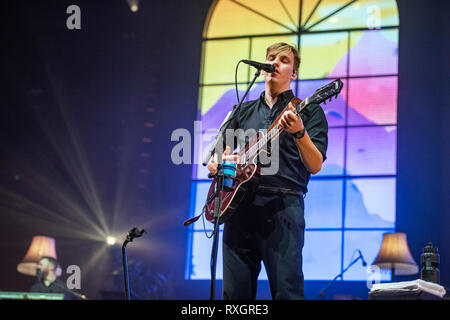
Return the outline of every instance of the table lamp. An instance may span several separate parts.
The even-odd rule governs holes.
[[[397,232],[393,233],[384,233],[381,248],[375,260],[372,264],[379,267],[381,269],[388,269],[392,271],[392,275],[410,275],[418,273],[419,269],[413,257],[412,256],[407,243],[407,237],[405,233]]]
[[[17,271],[23,274],[32,276],[36,276],[36,271],[38,264],[42,257],[46,257],[51,258],[57,260],[56,252],[55,247],[55,239],[45,236],[34,236],[32,240],[31,244],[25,256],[22,260],[17,267]]]

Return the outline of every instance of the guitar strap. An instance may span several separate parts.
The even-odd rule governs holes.
[[[198,215],[185,221],[184,222],[183,224],[185,228],[186,227],[195,222],[199,219],[204,212],[205,210],[206,205],[205,205],[202,210],[201,214]]]

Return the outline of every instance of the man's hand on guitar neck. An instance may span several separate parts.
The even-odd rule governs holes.
[[[225,161],[232,161],[237,164],[238,162],[238,155],[236,154],[230,155],[231,149],[228,145],[223,153],[222,160]],[[218,158],[217,154],[213,154],[215,155],[211,158],[207,164],[207,167],[209,171],[214,175],[217,171],[218,162]]]
[[[292,134],[294,134],[304,129],[304,125],[302,120],[300,116],[298,116],[293,112],[293,108],[291,107],[290,106],[289,110],[286,110],[281,117],[278,123],[284,130]]]

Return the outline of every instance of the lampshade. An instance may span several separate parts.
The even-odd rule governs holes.
[[[407,243],[407,237],[405,233],[395,232],[397,233],[384,233],[381,248],[375,260],[372,264],[377,266],[382,269],[391,269],[395,275],[409,275],[418,273],[418,267],[413,257],[412,256]]]
[[[36,276],[36,272],[37,266],[39,262],[42,257],[48,257],[57,260],[56,252],[55,247],[55,240],[52,238],[44,236],[34,236],[32,240],[31,244],[25,256],[22,260],[17,267],[17,271],[23,274],[32,276]]]

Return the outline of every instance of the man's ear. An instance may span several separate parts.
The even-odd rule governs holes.
[[[298,75],[297,71],[294,70],[294,71],[291,76],[291,80],[293,80],[297,79],[297,75]]]

